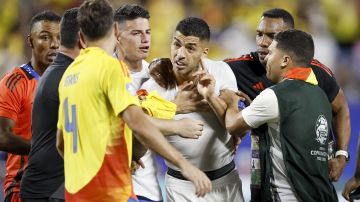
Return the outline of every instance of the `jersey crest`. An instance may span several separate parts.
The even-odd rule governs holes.
[[[317,137],[316,136],[316,141],[317,141],[322,145],[324,145],[326,142],[328,135],[328,124],[326,119],[325,116],[321,115],[317,119],[315,128]]]

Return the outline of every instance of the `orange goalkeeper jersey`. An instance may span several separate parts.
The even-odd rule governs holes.
[[[29,64],[16,67],[12,72],[5,75],[0,82],[0,116],[13,120],[15,124],[13,128],[13,133],[20,136],[25,139],[30,140],[31,138],[31,118],[33,98],[35,90],[39,77]],[[4,184],[4,189],[5,193],[14,192],[19,192],[20,182],[23,172],[27,164],[27,156],[8,154],[6,165],[6,176]]]

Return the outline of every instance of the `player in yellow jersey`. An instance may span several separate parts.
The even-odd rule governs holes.
[[[112,57],[118,30],[117,24],[113,20],[113,10],[107,0],[92,0],[82,3],[78,13],[78,18],[81,30],[80,40],[86,47],[68,68],[64,74],[59,86],[59,98],[60,102],[57,141],[57,147],[60,153],[64,157],[65,177],[65,201],[131,201],[132,196],[136,198],[132,193],[128,153],[131,152],[131,144],[124,138],[131,136],[131,128],[135,133],[137,138],[152,149],[177,166],[185,177],[193,182],[197,195],[201,197],[211,190],[211,184],[208,178],[199,170],[192,165],[168,143],[158,129],[149,122],[138,105],[137,97],[132,96],[136,93],[129,87],[132,82],[125,64]]]

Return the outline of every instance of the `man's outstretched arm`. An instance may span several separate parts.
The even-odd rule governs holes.
[[[203,128],[203,122],[199,120],[195,120],[187,118],[176,120],[158,119],[153,117],[147,116],[151,123],[155,126],[161,131],[163,135],[167,136],[174,135],[178,135],[184,138],[188,138],[197,139],[201,136]]]
[[[350,138],[351,131],[349,110],[347,102],[345,98],[344,92],[340,89],[337,95],[331,104],[332,108],[333,118],[333,124],[335,135],[336,140],[337,150],[343,150],[347,151]],[[332,181],[336,181],[340,178],[345,167],[347,162],[346,161],[345,156],[340,155],[334,158],[329,161],[329,176]]]

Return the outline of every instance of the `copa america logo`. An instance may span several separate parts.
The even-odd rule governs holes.
[[[319,143],[323,145],[326,144],[327,136],[328,138],[328,123],[324,115],[320,115],[317,120],[316,123],[315,129],[317,137],[316,138],[316,139]]]

